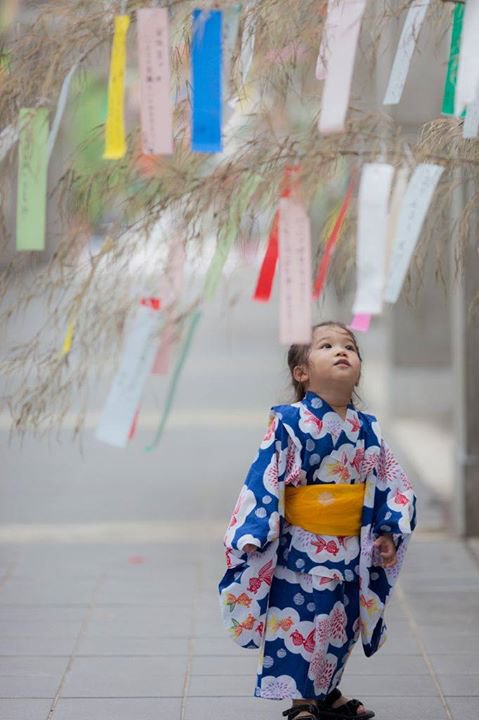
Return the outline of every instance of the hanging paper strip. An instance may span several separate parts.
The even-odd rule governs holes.
[[[59,96],[56,113],[53,121],[48,140],[48,156],[50,160],[64,113],[68,97],[70,86],[74,75],[78,68],[78,64],[76,62],[67,74],[62,85],[61,91]]]
[[[356,314],[353,319],[350,325],[350,329],[354,331],[364,332],[368,332],[372,318],[371,314],[364,313],[360,314]]]
[[[400,102],[408,74],[411,61],[417,42],[430,2],[430,0],[414,0],[408,11],[399,42],[389,80],[384,100],[384,105],[394,105]]]
[[[137,32],[140,81],[142,144],[144,155],[160,155],[173,153],[173,109],[170,88],[170,52],[168,8],[142,8],[137,11],[138,33]]]
[[[322,97],[322,104],[318,126],[320,133],[326,134],[343,131],[348,107],[356,52],[361,24],[367,0],[338,0],[338,25],[333,37],[329,38],[330,44],[328,56],[328,69]]]
[[[223,148],[222,139],[222,12],[218,10],[203,11],[199,9],[193,11],[193,32],[191,56],[192,64],[192,150],[196,152],[221,152]]]
[[[114,17],[114,34],[111,58],[108,94],[108,113],[105,128],[105,147],[103,159],[120,159],[126,154],[126,141],[125,134],[124,111],[126,57],[126,39],[130,20],[129,16],[122,15]]]
[[[455,98],[455,115],[460,116],[467,106],[475,101],[479,85],[479,62],[477,61],[479,30],[479,2],[468,0],[465,6],[460,47],[459,65],[458,69]]]
[[[453,116],[455,112],[455,97],[459,58],[460,46],[463,25],[464,13],[464,4],[457,4],[454,9],[453,14],[453,21],[449,59],[445,83],[442,111],[443,115]]]
[[[253,297],[255,301],[266,302],[270,300],[272,292],[273,283],[277,265],[279,252],[278,246],[279,238],[279,211],[276,211],[274,217],[265,255],[263,261],[258,278],[257,283]]]
[[[280,259],[279,268],[280,290],[280,343],[288,345],[294,343],[309,343],[311,339],[312,316],[311,293],[311,248],[310,225],[309,217],[303,205],[294,195],[287,198],[281,198],[279,210],[279,255]]]
[[[338,242],[347,216],[354,190],[356,177],[352,176],[345,196],[330,234],[327,240],[322,258],[314,281],[313,290],[313,299],[318,300],[325,285],[331,260],[336,246]]]
[[[352,310],[355,315],[369,315],[378,314],[382,311],[385,280],[385,268],[388,222],[389,200],[394,173],[394,166],[384,163],[371,163],[363,166],[358,198],[358,223],[356,253],[356,272],[357,278],[356,295]]]
[[[176,364],[168,391],[162,417],[159,425],[151,444],[145,448],[146,453],[152,451],[158,444],[161,438],[167,423],[172,407],[176,391],[183,367],[187,358],[193,339],[196,330],[201,316],[201,311],[196,311],[190,318],[188,327],[186,333]]]
[[[242,34],[241,41],[240,60],[241,72],[243,87],[246,83],[247,79],[252,64],[254,53],[256,29],[255,24],[250,11],[253,9],[256,2],[249,2],[245,9],[245,21]]]
[[[224,227],[220,231],[217,248],[207,272],[205,280],[205,287],[204,291],[206,299],[211,299],[214,295],[220,283],[224,266],[238,233],[241,220],[246,210],[250,200],[261,180],[261,176],[253,175],[245,184],[244,188],[237,191],[237,194],[232,203],[228,218]]]
[[[223,97],[229,97],[229,85],[231,70],[232,59],[238,36],[241,13],[241,5],[237,4],[223,10],[222,29],[223,63]]]
[[[408,185],[409,173],[408,167],[402,166],[397,171],[394,183],[389,209],[387,239],[386,247],[385,270],[385,278],[389,277],[389,270],[391,261],[391,257],[397,230],[401,208]]]
[[[405,196],[401,207],[397,229],[390,265],[388,281],[386,285],[384,296],[385,301],[394,304],[398,299],[414,252],[432,199],[437,185],[444,169],[440,166],[432,164],[420,164],[416,168],[409,182]]]
[[[164,327],[161,334],[160,345],[156,355],[152,372],[155,374],[165,374],[169,371],[169,367],[173,351],[175,336],[174,318],[173,313],[178,310],[181,296],[183,281],[185,258],[185,252],[183,244],[175,238],[170,250],[168,264],[168,269],[163,284],[163,293],[166,318]]]
[[[478,90],[478,94],[475,101],[467,106],[467,109],[463,127],[463,135],[464,139],[474,139],[478,137],[479,129],[479,88]]]
[[[9,125],[0,132],[0,161],[1,163],[12,147],[18,141],[19,137],[19,132],[17,126]]]
[[[327,10],[327,14],[322,33],[320,48],[317,60],[316,69],[316,79],[321,81],[326,79],[331,48],[335,43],[336,37],[340,23],[342,8],[341,4],[333,0],[329,0]]]
[[[20,251],[41,251],[45,249],[45,241],[47,198],[48,150],[48,109],[40,109],[21,109],[19,119],[20,134],[19,140],[16,239],[16,248]]]
[[[157,311],[153,305],[142,304],[138,309],[126,338],[118,370],[114,378],[96,433],[97,440],[119,447],[125,447],[139,406],[144,385],[152,367],[155,351],[155,345],[153,338],[162,323],[162,314]]]

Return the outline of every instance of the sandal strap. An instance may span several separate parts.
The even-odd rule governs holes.
[[[319,707],[318,716],[317,714],[318,720],[348,720],[351,718],[357,718],[357,720],[361,720],[373,718],[376,715],[371,711],[367,711],[360,713],[357,712],[358,708],[364,704],[361,700],[353,699],[336,708],[328,707]]]
[[[300,713],[305,712],[309,712],[312,720],[317,720],[318,715],[316,706],[309,704],[305,704],[303,705],[295,706],[287,710],[283,711],[282,715],[290,720],[294,720]],[[309,720],[308,718],[304,718],[304,720]]]
[[[321,704],[321,707],[328,708],[330,708],[335,702],[341,698],[342,694],[339,688],[335,688],[332,692],[329,693]]]

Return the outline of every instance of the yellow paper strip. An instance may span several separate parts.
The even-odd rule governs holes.
[[[67,331],[64,339],[63,346],[63,355],[69,354],[72,348],[73,340],[74,327],[74,323],[71,319],[68,324]]]
[[[105,149],[103,159],[120,159],[126,154],[126,144],[124,120],[124,108],[126,56],[126,40],[130,19],[126,14],[114,17],[114,34],[111,59],[108,96],[108,114],[105,127]]]

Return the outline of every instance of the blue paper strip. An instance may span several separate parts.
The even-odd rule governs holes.
[[[223,149],[221,128],[222,124],[222,11],[216,10],[207,11],[196,9],[193,13],[193,32],[191,56],[192,68],[192,150],[196,152],[221,152]]]

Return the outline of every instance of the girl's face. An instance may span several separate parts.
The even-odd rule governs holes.
[[[348,332],[339,326],[324,326],[315,329],[307,364],[295,368],[295,378],[301,382],[305,388],[319,394],[327,388],[343,389],[347,394],[352,393],[353,388],[358,384],[361,370],[361,362],[354,342]]]

